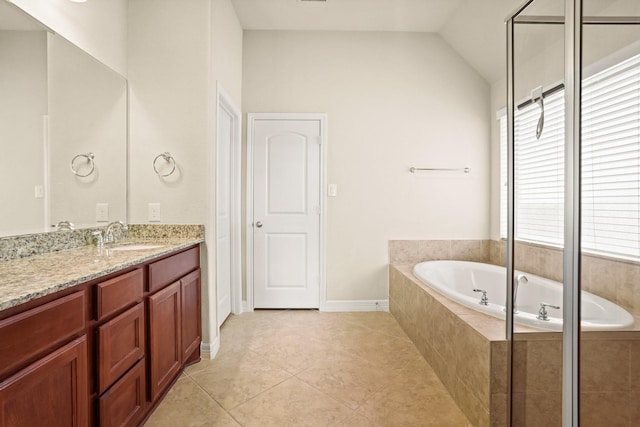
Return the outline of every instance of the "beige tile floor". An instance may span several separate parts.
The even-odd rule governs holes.
[[[393,316],[386,312],[344,313],[329,313],[314,311],[257,311],[228,318],[221,330],[221,348],[214,360],[205,360],[187,368],[145,425],[149,427],[166,426],[410,426],[466,427],[470,425],[433,371],[398,325]]]

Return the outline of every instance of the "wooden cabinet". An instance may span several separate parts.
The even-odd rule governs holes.
[[[143,263],[120,274],[114,273],[103,279],[97,279],[46,297],[40,305],[36,300],[8,312],[0,312],[0,427],[62,426],[137,426],[143,421],[165,391],[177,378],[185,364],[199,360],[201,336],[199,247],[195,246],[152,262]]]
[[[155,262],[149,265],[149,269],[148,292],[154,292],[176,281],[180,278],[199,267],[199,260],[200,256],[198,247],[193,248]]]
[[[69,343],[38,360],[0,383],[0,427],[31,427],[41,425],[52,427],[89,426],[88,411],[87,351],[86,337],[84,336]]]
[[[15,370],[41,356],[47,351],[67,341],[75,334],[83,333],[86,327],[86,306],[85,293],[81,291],[63,297],[0,321],[0,377]]]
[[[143,277],[143,269],[140,268],[133,271],[121,275],[114,278],[97,284],[96,287],[96,316],[97,320],[101,320],[141,299],[143,295],[144,280]]]
[[[98,327],[97,339],[98,381],[98,393],[103,393],[109,387],[123,374],[140,359],[144,356],[145,346],[144,303],[140,302],[135,306],[102,325]]]
[[[180,282],[178,281],[149,297],[148,305],[149,315],[150,381],[151,401],[156,400],[164,389],[170,384],[181,367],[182,362],[181,353],[181,293]]]
[[[184,364],[196,361],[200,359],[201,327],[201,300],[199,258],[199,248],[194,248],[152,264],[149,268],[149,290],[158,290],[148,297],[149,340],[149,365],[150,399],[155,402],[173,381]]]
[[[145,360],[141,360],[112,387],[100,397],[99,406],[99,420],[101,426],[118,426],[125,427],[137,425],[144,413],[146,407],[145,378]]]
[[[182,361],[185,363],[191,361],[192,357],[198,351],[201,341],[201,310],[200,271],[199,269],[189,274],[180,280],[181,290],[181,341]]]

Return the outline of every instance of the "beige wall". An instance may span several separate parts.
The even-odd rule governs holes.
[[[204,343],[211,343],[216,333],[215,300],[215,181],[216,87],[219,82],[240,109],[242,61],[242,30],[229,0],[197,0],[186,2],[178,0],[131,0],[129,4],[128,27],[130,102],[130,114],[129,221],[133,223],[148,223],[148,203],[161,203],[161,223],[206,224],[206,242],[203,248],[203,311]],[[176,173],[164,179],[158,177],[152,169],[153,157],[168,150],[174,157],[178,166]]]
[[[205,219],[207,244],[204,253],[208,263],[209,279],[209,286],[203,298],[208,301],[209,316],[206,320],[208,330],[212,331],[211,337],[215,336],[217,319],[216,248],[217,237],[216,232],[216,212],[215,197],[216,181],[217,115],[217,87],[222,88],[230,98],[239,111],[241,111],[242,75],[242,49],[243,31],[230,0],[211,0],[211,53],[209,98],[211,107],[211,111],[209,119],[211,135],[211,140],[208,173],[209,188],[207,197],[209,202],[207,215]]]
[[[146,223],[148,216],[148,203],[161,203],[161,223],[202,223],[206,215],[207,154],[209,138],[209,101],[208,70],[209,62],[210,0],[179,1],[133,0],[129,2],[128,31],[128,51],[130,99],[130,157],[129,178],[130,188],[129,221],[133,223]],[[165,151],[170,152],[178,164],[175,173],[164,179],[155,174],[152,164],[155,157]]]
[[[72,2],[68,0],[9,0],[63,37],[69,40],[121,74],[126,75],[126,20],[127,0],[92,0],[81,4]]]
[[[243,112],[322,112],[328,114],[328,182],[338,184],[338,197],[328,199],[327,300],[384,300],[388,296],[387,245],[389,239],[482,239],[489,235],[489,86],[439,36],[425,33],[308,32],[244,31]],[[410,166],[427,167],[471,167],[471,174],[409,174]]]
[[[0,136],[3,164],[0,170],[0,199],[2,203],[0,210],[0,236],[45,231],[44,215],[45,209],[45,198],[35,199],[34,194],[34,185],[45,186],[43,149],[44,143],[43,118],[47,113],[47,34],[42,31],[0,31],[0,57],[5,65],[0,68]]]

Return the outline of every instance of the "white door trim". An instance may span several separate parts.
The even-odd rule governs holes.
[[[321,113],[247,113],[247,162],[246,237],[246,303],[244,307],[245,312],[254,310],[253,288],[254,283],[253,276],[253,202],[254,192],[253,185],[254,143],[253,139],[254,133],[255,120],[319,120],[321,128],[320,179],[320,231],[319,235],[320,255],[320,263],[319,306],[320,310],[324,310],[326,305],[326,227],[327,207],[326,192],[327,184],[326,180],[327,170],[327,114]]]
[[[220,123],[220,114],[223,110],[231,117],[232,123],[231,146],[230,155],[231,159],[230,176],[230,221],[231,253],[231,313],[236,314],[242,313],[242,240],[241,235],[242,225],[241,202],[241,172],[242,168],[241,157],[241,124],[242,115],[240,111],[235,105],[230,97],[218,81],[217,86],[216,123]],[[214,215],[217,215],[219,199],[216,191]],[[216,162],[217,160],[217,131],[216,133]],[[217,298],[217,282],[216,284],[216,302]],[[218,333],[220,327],[218,323]]]

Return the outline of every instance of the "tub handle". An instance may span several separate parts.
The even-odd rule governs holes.
[[[546,309],[547,307],[559,310],[560,306],[550,304],[542,302],[540,303],[540,307],[538,315],[536,317],[537,319],[545,321],[549,321],[548,313]]]
[[[481,301],[480,299],[479,304],[486,306],[490,303],[489,302],[487,295],[487,290],[485,290],[474,288],[473,291],[476,292],[481,292],[482,294]]]

